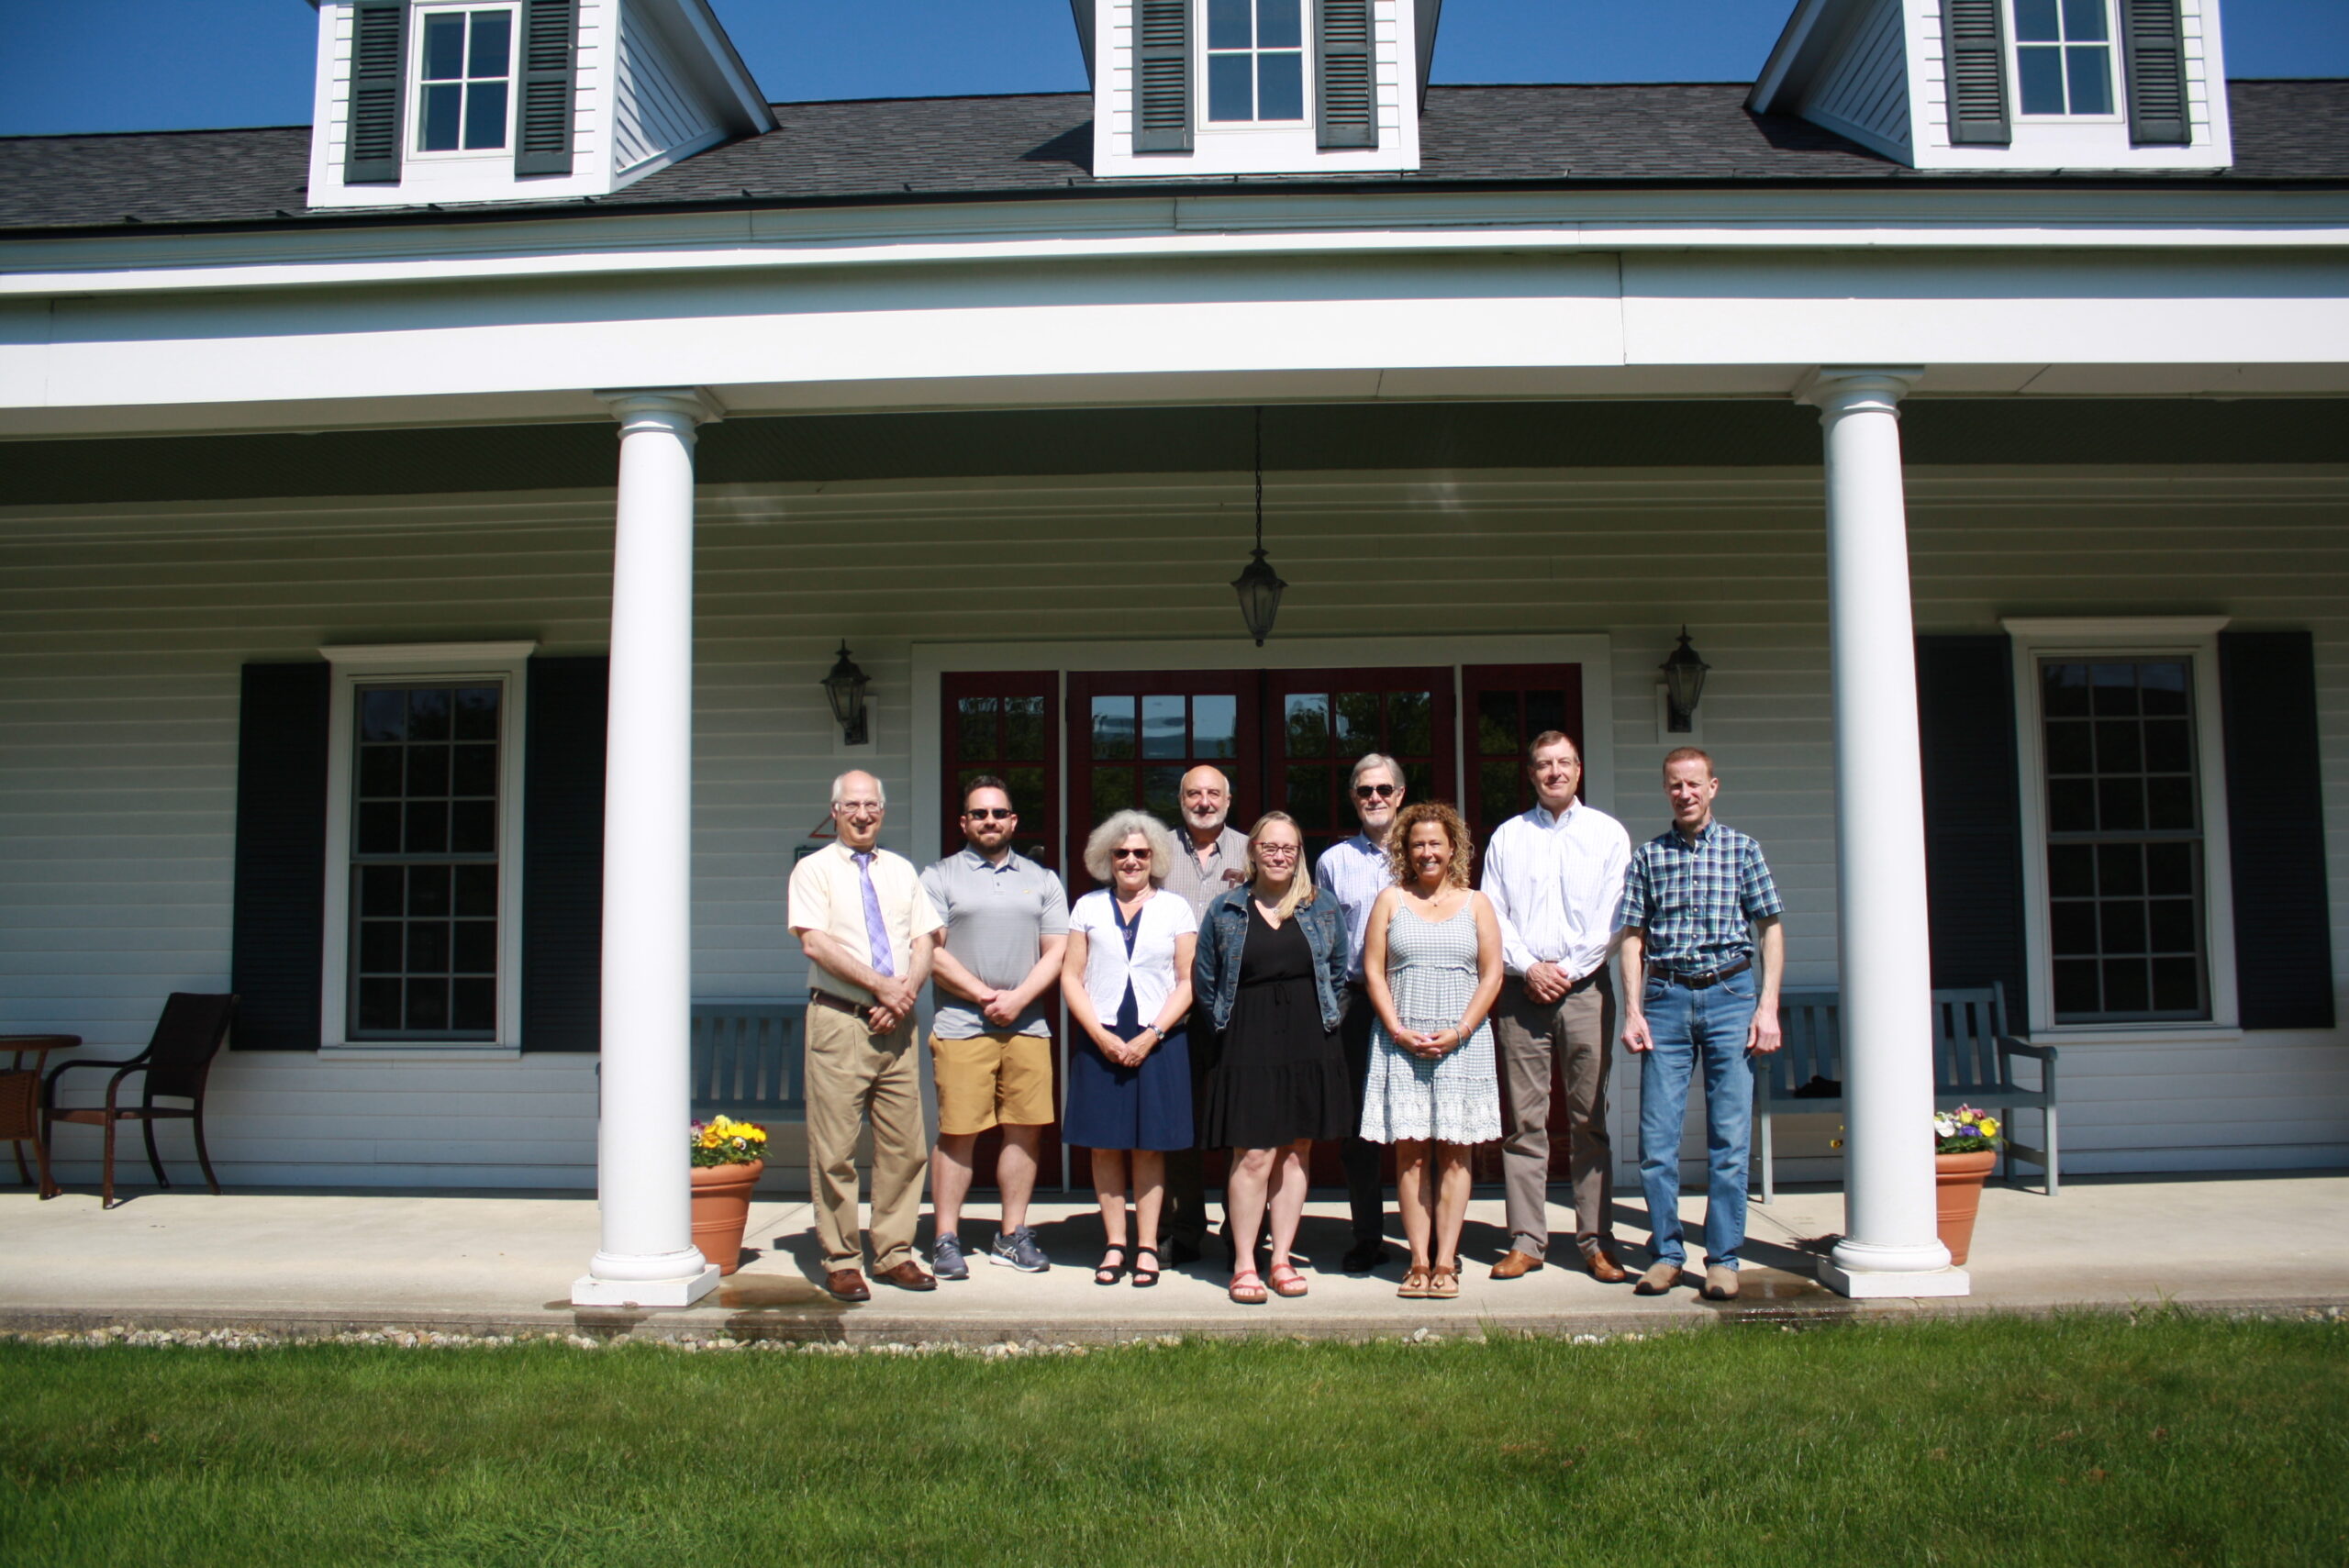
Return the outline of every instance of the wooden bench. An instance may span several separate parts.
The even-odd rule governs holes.
[[[805,1118],[804,1030],[807,1004],[804,998],[791,1001],[703,1001],[690,1004],[691,1113],[699,1120],[719,1114],[753,1121],[797,1121]]]
[[[2001,1174],[2012,1183],[2014,1157],[2020,1156],[2041,1167],[2049,1196],[2058,1193],[2056,1048],[2032,1044],[2007,1029],[2002,985],[1932,992],[1934,1108],[1947,1110],[1969,1104],[1998,1115],[2003,1137]],[[1840,993],[1822,990],[1782,993],[1780,1014],[1785,1044],[1775,1055],[1757,1057],[1754,1114],[1758,1121],[1763,1204],[1775,1201],[1773,1118],[1782,1115],[1845,1113]],[[2040,1110],[2043,1119],[2044,1148],[2023,1144],[2014,1138],[2013,1112],[2024,1108]],[[2015,1080],[2014,1064],[2019,1056],[2039,1062],[2039,1087],[2029,1087]],[[1818,1078],[1834,1085],[1832,1094],[1798,1095],[1798,1089]]]

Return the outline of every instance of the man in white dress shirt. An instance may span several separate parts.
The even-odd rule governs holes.
[[[1546,731],[1529,747],[1529,772],[1538,804],[1498,827],[1487,851],[1480,885],[1499,916],[1508,978],[1493,1017],[1508,1112],[1503,1158],[1510,1249],[1492,1269],[1493,1278],[1514,1279],[1542,1267],[1548,1249],[1549,1113],[1553,1075],[1563,1069],[1578,1247],[1588,1273],[1606,1284],[1629,1278],[1615,1254],[1611,1228],[1612,1152],[1605,1120],[1616,1005],[1609,972],[1614,922],[1631,856],[1629,835],[1618,820],[1577,800],[1583,770],[1576,744],[1563,732]]]
[[[1330,847],[1317,862],[1315,883],[1344,913],[1349,947],[1347,1002],[1340,1031],[1355,1111],[1355,1129],[1341,1141],[1341,1155],[1348,1187],[1353,1244],[1342,1262],[1348,1273],[1371,1273],[1388,1256],[1384,1240],[1384,1190],[1380,1169],[1383,1146],[1359,1137],[1360,1112],[1369,1062],[1374,1009],[1365,988],[1364,956],[1369,914],[1380,893],[1394,884],[1387,850],[1397,813],[1405,799],[1402,769],[1392,758],[1375,752],[1363,756],[1352,769],[1350,792],[1363,831]]]

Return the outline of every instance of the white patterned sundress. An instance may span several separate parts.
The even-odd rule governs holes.
[[[1457,1050],[1432,1062],[1397,1049],[1381,1020],[1374,1019],[1361,1131],[1363,1139],[1382,1143],[1431,1139],[1464,1145],[1494,1140],[1502,1135],[1494,1034],[1487,1019]],[[1477,984],[1477,929],[1471,895],[1451,918],[1430,923],[1398,905],[1387,929],[1387,980],[1397,1013],[1406,1028],[1426,1033],[1457,1027]]]

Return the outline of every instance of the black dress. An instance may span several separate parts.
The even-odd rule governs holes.
[[[1323,1027],[1309,942],[1295,918],[1272,928],[1252,900],[1231,1017],[1205,1079],[1199,1140],[1204,1148],[1277,1148],[1299,1140],[1335,1140],[1355,1130],[1355,1112],[1338,1031]]]

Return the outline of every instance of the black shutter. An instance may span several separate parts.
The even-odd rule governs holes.
[[[2191,139],[2185,63],[2183,30],[2178,0],[2124,0],[2121,6],[2123,48],[2132,143],[2139,145],[2188,145]]]
[[[2006,984],[2010,1026],[2021,1029],[2029,1020],[2021,817],[2010,641],[2002,635],[1934,635],[1917,638],[1917,658],[1932,977],[1936,987],[1976,987],[2001,981]]]
[[[570,174],[573,171],[574,82],[575,0],[523,0],[516,165],[516,175]]]
[[[1189,152],[1193,147],[1191,92],[1192,58],[1190,16],[1191,0],[1137,0],[1133,150],[1137,152]]]
[[[600,973],[607,671],[606,657],[540,657],[529,661],[524,807],[521,1046],[527,1051],[596,1051],[600,1038]]]
[[[1317,0],[1318,143],[1320,148],[1375,148],[1378,143],[1373,28],[1370,0]]]
[[[1943,7],[1946,86],[1952,143],[2007,145],[2011,141],[2007,101],[2003,0],[1945,0]]]
[[[317,662],[247,665],[242,672],[239,717],[230,986],[241,998],[234,1035],[238,1049],[316,1051],[320,1048],[330,665]]]
[[[406,69],[405,28],[407,0],[355,0],[353,16],[344,183],[398,183],[401,177],[403,105]],[[249,1023],[239,1022],[239,1036],[250,1033]]]
[[[2240,1019],[2243,1029],[2330,1029],[2335,1023],[2329,906],[2321,807],[2322,768],[2318,738],[2317,689],[2312,638],[2307,631],[2222,632],[2218,637]]]

